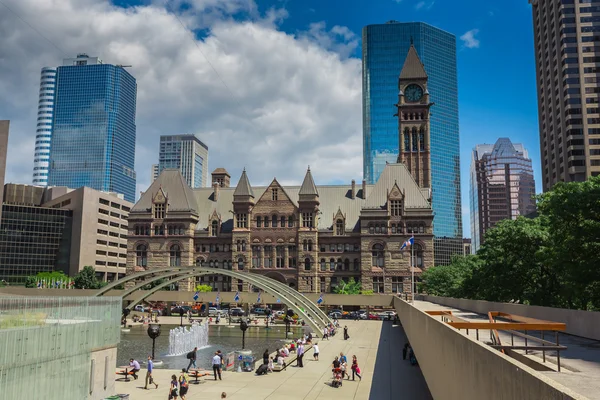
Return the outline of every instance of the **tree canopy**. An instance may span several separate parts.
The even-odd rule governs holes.
[[[91,266],[85,266],[74,278],[74,284],[75,288],[80,289],[99,289],[106,285],[106,283],[99,280],[96,275],[94,268]]]
[[[450,265],[431,268],[423,273],[423,290],[434,295],[505,302],[518,301],[525,304],[591,310],[600,310],[600,267],[598,263],[600,251],[600,177],[593,177],[584,182],[557,183],[552,190],[537,196],[539,216],[532,218],[519,217],[514,220],[503,220],[486,233],[484,242],[477,254],[454,258]]]

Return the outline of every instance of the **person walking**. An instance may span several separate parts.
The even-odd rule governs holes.
[[[352,368],[352,378],[353,382],[355,379],[355,375],[359,377],[359,380],[362,380],[361,375],[360,376],[361,371],[358,365],[357,359],[356,355],[353,355],[351,370]]]
[[[172,375],[170,384],[169,395],[168,399],[171,400],[176,400],[178,397],[178,383],[176,375]]]
[[[268,364],[269,362],[269,353],[267,348],[263,354],[263,364]]]
[[[348,331],[348,327],[346,326],[345,325],[343,330],[344,332],[344,340],[348,340],[349,338]]]
[[[190,352],[186,356],[189,361],[190,359],[188,367],[186,368],[186,372],[189,372],[190,367],[193,365],[194,368],[197,368],[196,362],[197,356],[197,347],[193,347],[195,348]]]
[[[322,339],[327,340],[328,340],[328,329],[326,326],[324,329],[323,327],[323,332]]]
[[[221,380],[221,358],[218,353],[219,352],[215,352],[215,354],[212,359],[212,365],[214,376],[214,380],[217,380],[217,374],[220,381]]]
[[[315,362],[319,360],[319,351],[318,342],[314,342],[316,343],[313,345],[314,354],[313,354]]]
[[[303,342],[300,342],[297,351],[297,367],[303,367],[304,346],[302,343]]]
[[[346,372],[347,368],[347,359],[343,352],[340,352],[340,356],[339,359],[340,363],[340,367],[342,371],[342,379],[343,379],[345,375],[348,379],[350,378],[348,373]]]
[[[149,383],[155,385],[156,389],[158,388],[158,384],[153,380],[152,374],[153,368],[153,364],[152,357],[148,355],[147,368],[147,372],[145,381],[145,385],[144,389],[148,389],[148,385]]]
[[[403,359],[404,360],[406,360],[409,344],[407,343],[406,343],[405,344],[402,351]]]
[[[185,400],[185,397],[187,393],[188,392],[190,379],[186,372],[185,368],[183,368],[179,377],[179,387],[180,389],[179,394],[182,400]]]
[[[134,380],[137,380],[138,378],[137,372],[141,371],[140,370],[140,365],[138,361],[132,358],[130,360],[129,366],[132,367],[131,373],[134,378]]]

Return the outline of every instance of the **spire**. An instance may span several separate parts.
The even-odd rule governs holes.
[[[427,79],[428,77],[423,65],[412,42],[410,47],[400,74],[400,79]]]
[[[311,167],[308,167],[304,180],[300,189],[299,194],[301,196],[307,195],[312,196],[318,196],[318,192],[311,173],[310,168]]]
[[[248,196],[254,198],[254,195],[250,184],[247,176],[245,167],[241,176],[234,192],[234,198],[237,196]]]

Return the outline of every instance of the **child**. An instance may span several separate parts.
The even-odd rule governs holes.
[[[314,360],[317,361],[319,360],[319,351],[318,342],[315,342],[314,346],[313,344],[314,356]]]
[[[268,370],[269,372],[273,372],[274,368],[274,362],[273,357],[270,357],[269,359],[268,366]]]

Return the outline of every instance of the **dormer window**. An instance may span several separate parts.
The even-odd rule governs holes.
[[[153,214],[155,219],[163,219],[165,218],[166,210],[165,203],[156,203],[152,206],[154,207],[154,211]]]
[[[213,219],[211,226],[211,236],[216,237],[218,234],[218,221],[214,220]]]
[[[390,212],[391,216],[401,216],[402,214],[402,201],[400,200],[391,200],[390,203]]]
[[[345,228],[344,225],[344,221],[341,219],[337,219],[336,222],[336,235],[344,235],[345,231],[344,233]]]
[[[273,201],[277,201],[278,199],[278,190],[277,188],[273,188],[272,191],[272,199]]]

